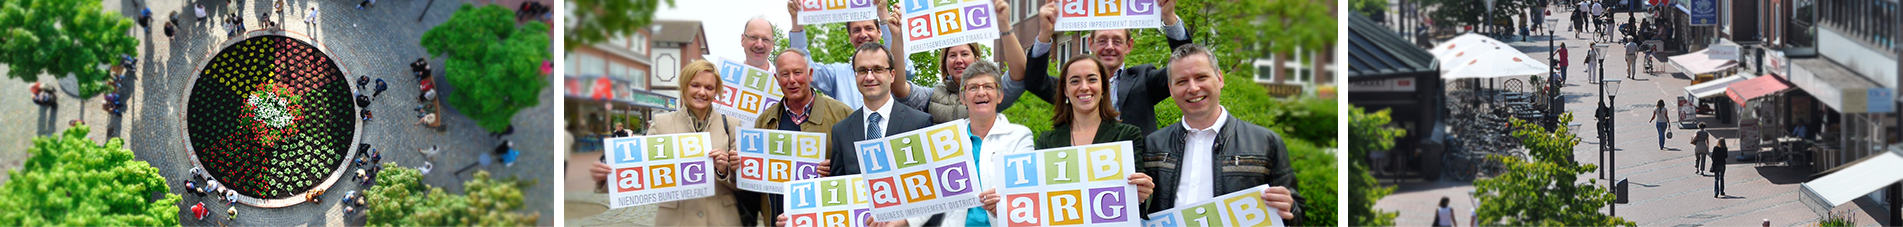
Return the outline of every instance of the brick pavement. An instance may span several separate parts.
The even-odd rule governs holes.
[[[384,151],[386,160],[409,168],[423,165],[424,158],[414,150],[432,145],[441,145],[445,153],[435,159],[435,170],[424,177],[424,182],[460,194],[469,175],[453,176],[452,170],[475,162],[479,155],[505,140],[512,140],[523,153],[515,167],[498,165],[480,168],[498,173],[498,177],[512,176],[536,182],[524,190],[526,212],[541,213],[538,225],[550,225],[555,217],[553,210],[552,121],[553,89],[541,91],[542,102],[515,115],[517,133],[495,139],[469,119],[453,112],[444,117],[446,132],[415,126],[411,108],[419,104],[411,98],[419,94],[408,74],[407,63],[426,54],[418,42],[422,33],[446,20],[462,2],[453,0],[433,1],[382,1],[367,10],[355,10],[356,1],[287,0],[286,13],[271,16],[290,32],[308,34],[316,44],[326,46],[350,75],[367,75],[392,82],[391,88],[370,109],[382,117],[365,123],[359,139]],[[98,107],[99,97],[83,100],[61,94],[59,108],[40,108],[21,98],[0,100],[0,120],[7,122],[32,122],[33,127],[0,127],[0,169],[17,167],[31,136],[49,134],[67,128],[65,121],[82,118],[96,127],[90,138],[100,140],[112,136],[124,138],[139,159],[150,163],[171,179],[183,179],[191,165],[183,143],[184,90],[197,73],[195,67],[218,49],[217,45],[227,39],[215,22],[236,9],[245,18],[247,29],[260,29],[258,19],[270,6],[266,1],[244,1],[238,8],[229,8],[225,0],[173,1],[105,0],[104,9],[132,17],[149,4],[155,15],[153,26],[163,25],[167,14],[179,11],[181,22],[179,36],[169,39],[159,32],[146,33],[135,26],[130,32],[140,40],[138,74],[128,81],[128,108],[123,118],[104,113]],[[322,204],[306,204],[272,209],[238,206],[239,220],[225,220],[222,214],[213,215],[205,221],[181,220],[183,225],[325,226],[362,225],[361,213],[346,215],[338,204],[343,192],[369,187],[340,179],[340,183],[329,188]],[[26,94],[26,82],[0,79],[0,94]],[[211,201],[184,192],[182,185],[173,185],[173,190],[186,198],[179,205],[181,217],[188,217],[186,208],[199,201]],[[202,3],[212,16],[203,23],[193,22],[190,4]],[[319,23],[303,24],[304,9],[314,6],[319,7]],[[442,58],[431,59],[441,77]],[[213,211],[225,210],[226,206],[207,203]],[[49,76],[41,81],[56,84]]]
[[[1660,138],[1649,118],[1657,100],[1666,100],[1668,105],[1674,105],[1675,97],[1684,96],[1683,88],[1690,85],[1689,76],[1671,70],[1667,62],[1655,62],[1653,67],[1664,67],[1667,73],[1640,74],[1631,79],[1625,79],[1624,47],[1612,44],[1607,50],[1605,73],[1613,78],[1624,80],[1616,98],[1615,147],[1619,148],[1615,173],[1631,182],[1631,203],[1618,205],[1617,214],[1642,226],[1687,225],[1712,225],[1725,226],[1756,225],[1768,217],[1774,226],[1812,225],[1822,217],[1798,202],[1799,186],[1812,171],[1778,166],[1758,167],[1756,163],[1734,163],[1727,165],[1726,194],[1736,197],[1723,199],[1712,198],[1713,178],[1693,173],[1690,139],[1692,131],[1676,129],[1675,124],[1667,127],[1676,136],[1665,140],[1667,149],[1657,149]],[[1591,117],[1598,97],[1597,85],[1588,81],[1580,61],[1586,57],[1587,35],[1576,40],[1564,27],[1557,26],[1558,43],[1569,46],[1568,87],[1561,88],[1561,94],[1566,97],[1565,109],[1575,115],[1574,122],[1582,125],[1576,132],[1583,140],[1575,149],[1575,159],[1586,164],[1599,164],[1598,141]],[[1403,212],[1396,222],[1402,225],[1428,225],[1436,202],[1442,196],[1451,196],[1464,221],[1473,204],[1460,202],[1472,187],[1470,182],[1442,182],[1401,183],[1397,193],[1377,202],[1377,209]],[[1523,41],[1513,40],[1509,44],[1537,59],[1545,60],[1549,54],[1548,36],[1539,35]],[[1865,201],[1839,206],[1836,211],[1857,210],[1857,223],[1872,224],[1885,216],[1872,216],[1866,207],[1881,210]],[[1708,127],[1715,135],[1726,137],[1729,144],[1737,145],[1735,125],[1720,124],[1707,115],[1700,120],[1716,126]],[[1568,18],[1569,12],[1554,12],[1554,17]],[[1587,173],[1581,179],[1597,178],[1599,173]],[[1570,20],[1561,19],[1560,25],[1569,26]],[[1625,21],[1625,15],[1618,15],[1615,20]],[[1510,77],[1525,80],[1527,76]],[[1642,67],[1642,61],[1632,67]],[[1669,109],[1674,116],[1678,111]]]

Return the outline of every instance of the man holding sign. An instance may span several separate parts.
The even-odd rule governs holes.
[[[1153,213],[1178,207],[1203,204],[1217,196],[1262,186],[1272,186],[1260,190],[1260,198],[1291,226],[1301,225],[1301,204],[1305,199],[1293,191],[1298,181],[1288,161],[1288,153],[1279,135],[1267,129],[1231,116],[1218,102],[1224,82],[1216,56],[1200,44],[1189,44],[1177,48],[1170,57],[1167,83],[1171,97],[1183,113],[1182,121],[1149,134],[1142,158],[1142,168],[1153,176],[1158,187],[1154,199],[1145,205],[1144,213]]]
[[[1158,67],[1148,64],[1126,67],[1125,58],[1133,48],[1135,41],[1126,28],[1092,30],[1086,38],[1091,52],[1113,76],[1109,78],[1109,100],[1121,115],[1120,121],[1140,127],[1144,135],[1158,130],[1154,106],[1169,97],[1167,77],[1168,67]],[[1043,23],[1035,44],[1030,48],[1027,74],[1025,84],[1028,91],[1050,103],[1058,103],[1067,97],[1057,97],[1056,85],[1060,82],[1045,71],[1049,64],[1053,29],[1056,23],[1061,23],[1076,15],[1097,15],[1137,11],[1150,1],[1134,0],[1121,2],[1127,7],[1109,7],[1082,0],[1052,0],[1043,5],[1039,13]],[[1191,36],[1175,12],[1176,0],[1155,0],[1156,10],[1163,22],[1161,30],[1173,50],[1191,42]]]
[[[929,114],[910,108],[896,108],[888,88],[895,79],[895,61],[890,58],[888,50],[875,43],[861,43],[856,49],[852,60],[853,70],[859,83],[858,89],[865,97],[866,106],[856,110],[833,128],[832,132],[828,135],[830,150],[848,152],[830,152],[828,158],[833,176],[860,174],[861,162],[858,157],[854,143],[861,141],[872,140],[929,127]],[[888,220],[903,223],[923,223],[924,219],[914,218],[910,220]]]
[[[853,109],[834,99],[818,95],[810,88],[813,70],[808,67],[807,54],[801,49],[785,49],[775,59],[776,69],[775,78],[784,93],[784,100],[771,106],[762,112],[753,127],[759,129],[771,129],[829,134],[834,126],[849,115]],[[783,213],[784,196],[777,194],[766,194],[767,199],[759,199],[763,193],[741,191],[736,195],[743,201],[759,201],[743,203],[743,217],[750,219],[754,217],[776,217]],[[830,161],[821,161],[818,173],[823,176],[830,175]],[[822,150],[820,157],[828,157],[833,150]],[[739,160],[736,153],[730,153],[730,160]],[[821,148],[827,148],[826,141],[822,141]]]

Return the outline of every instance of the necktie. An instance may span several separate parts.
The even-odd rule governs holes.
[[[883,134],[880,125],[883,119],[881,115],[875,112],[869,116],[869,122],[867,126],[866,135],[865,139],[874,139],[882,137]]]

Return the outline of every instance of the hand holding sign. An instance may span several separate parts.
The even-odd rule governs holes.
[[[1081,31],[1111,29],[1144,28],[1154,28],[1162,26],[1161,15],[1173,15],[1174,7],[1174,2],[1169,0],[1060,0],[1058,16],[1055,27],[1056,31]],[[1159,6],[1157,1],[1163,1],[1165,6]],[[1163,14],[1158,13],[1164,10],[1170,10]]]
[[[1270,202],[1263,200],[1264,195],[1272,194],[1286,194],[1287,190],[1283,188],[1282,193],[1271,192],[1268,185],[1262,185],[1254,188],[1238,191],[1220,196],[1191,205],[1181,206],[1165,211],[1149,214],[1150,220],[1145,220],[1143,226],[1148,227],[1224,226],[1285,226],[1282,214],[1288,214],[1280,208]]]
[[[974,175],[970,133],[964,120],[958,120],[878,139],[856,142],[852,147],[857,148],[861,171],[868,182],[873,206],[873,214],[876,220],[893,220],[941,213],[947,210],[961,209],[980,206],[977,196],[978,177]]]
[[[1026,153],[1004,154],[993,157],[993,169],[1002,170],[1002,180],[996,191],[988,191],[984,194],[987,209],[994,209],[1002,222],[1009,226],[1133,226],[1139,224],[1138,207],[1139,200],[1131,181],[1135,176],[1130,141],[1110,143],[1049,149]]]
[[[782,183],[820,177],[819,168],[825,157],[825,148],[826,134],[820,133],[743,128],[739,130],[737,141],[740,156],[734,160],[738,165],[739,177],[736,181],[736,187],[745,190],[776,194],[785,193]]]
[[[785,183],[782,187],[786,189],[785,214],[787,218],[785,226],[800,227],[866,226],[871,220],[869,197],[865,181],[858,175],[841,176],[798,180]]]
[[[902,22],[905,26],[903,42],[906,54],[927,51],[975,42],[993,40],[999,36],[992,2],[969,0],[964,1],[954,0],[903,0],[901,5],[903,14]]]
[[[606,160],[611,168],[606,180],[610,191],[610,209],[712,196],[715,190],[710,174],[713,162],[708,156],[711,149],[709,133],[694,133],[612,138],[604,140]]]

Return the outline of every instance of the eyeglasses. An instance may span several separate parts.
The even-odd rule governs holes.
[[[985,84],[978,84],[968,85],[963,88],[963,92],[968,92],[993,91],[997,90],[997,83],[987,83]]]
[[[1093,40],[1092,44],[1098,46],[1103,46],[1107,47],[1112,46],[1117,46],[1118,44],[1122,44],[1127,43],[1123,40],[1115,39],[1097,39]]]
[[[767,42],[772,42],[772,41],[771,37],[760,36],[752,35],[743,35],[743,41]]]
[[[780,77],[799,76],[805,75],[807,73],[806,70],[785,70],[779,72],[775,74],[776,77]]]
[[[873,73],[885,73],[893,69],[888,67],[883,67],[881,68],[858,68],[853,71],[858,75],[867,75]]]

